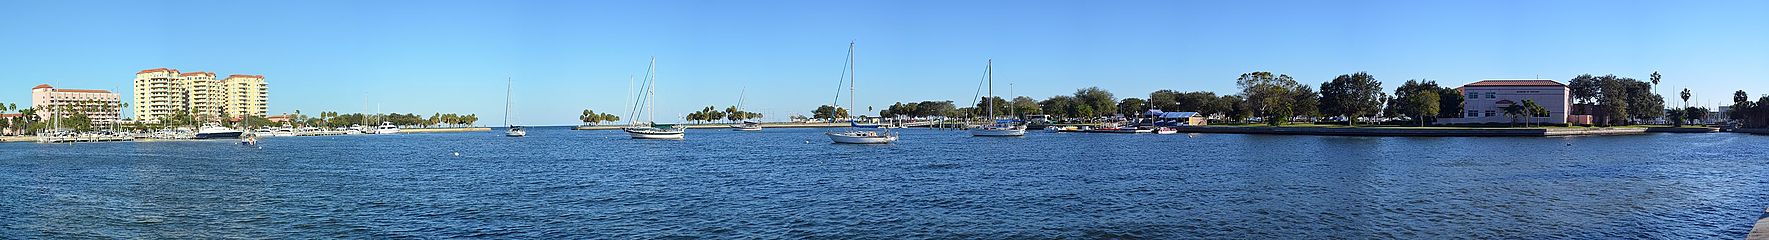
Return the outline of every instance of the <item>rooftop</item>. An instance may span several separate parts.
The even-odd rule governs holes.
[[[1553,80],[1539,79],[1493,79],[1489,80],[1484,80],[1464,85],[1463,87],[1567,87],[1565,85]]]
[[[142,74],[156,72],[177,72],[179,71],[175,69],[165,68],[154,68],[156,69],[151,69],[139,71],[137,74]]]
[[[54,92],[65,92],[88,93],[112,93],[107,90],[97,90],[75,89],[56,89],[50,85],[46,84],[41,84],[32,88],[33,91],[40,89],[50,89]]]
[[[232,74],[227,77],[228,79],[237,78],[256,78],[260,79],[264,78],[263,75],[258,75],[238,74]]]

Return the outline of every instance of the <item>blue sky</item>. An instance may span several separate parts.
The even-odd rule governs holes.
[[[734,105],[741,89],[747,89],[750,108],[778,119],[831,103],[848,41],[858,40],[860,105],[882,107],[898,101],[941,100],[970,101],[986,59],[995,59],[997,91],[1042,98],[1096,85],[1124,97],[1142,97],[1156,89],[1234,92],[1233,77],[1252,70],[1287,73],[1312,86],[1338,75],[1368,70],[1390,89],[1409,79],[1431,79],[1453,86],[1481,79],[1538,77],[1563,81],[1579,74],[1615,74],[1643,79],[1655,69],[1664,75],[1663,93],[1692,87],[1703,105],[1730,101],[1731,91],[1769,92],[1769,15],[1766,1],[904,1],[4,1],[8,14],[0,15],[0,73],[0,102],[29,103],[29,87],[44,83],[66,88],[108,89],[125,94],[135,71],[163,67],[228,74],[263,74],[271,84],[271,112],[364,111],[364,98],[384,111],[427,114],[437,112],[479,113],[485,125],[500,125],[505,77],[515,78],[516,121],[525,124],[572,124],[582,108],[624,114],[628,108],[627,76],[643,74],[648,56],[659,58],[658,118],[674,118],[708,105]]]

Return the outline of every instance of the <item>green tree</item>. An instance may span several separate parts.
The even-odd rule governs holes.
[[[1047,114],[1064,117],[1082,117],[1076,112],[1078,104],[1077,104],[1074,97],[1068,96],[1062,96],[1060,95],[1051,97],[1039,102],[1040,109]]]
[[[1709,117],[1709,109],[1700,107],[1686,107],[1683,114],[1684,118],[1692,123],[1700,122],[1700,121]]]
[[[1322,84],[1320,88],[1321,102],[1320,110],[1323,114],[1331,116],[1340,116],[1346,118],[1348,125],[1355,126],[1357,118],[1372,117],[1381,110],[1381,99],[1386,95],[1382,92],[1381,83],[1377,79],[1365,72],[1356,73],[1340,75],[1329,81]],[[1404,89],[1396,89],[1396,95],[1403,98],[1407,96],[1400,92]],[[1419,84],[1409,79],[1408,84]]]
[[[1024,118],[1024,115],[1031,114],[1041,114],[1041,109],[1036,100],[1032,98],[1024,96],[1020,96],[1010,100],[1010,112],[1018,115],[1017,118]]]
[[[826,105],[822,105],[813,111],[813,118],[820,119],[827,119],[832,122],[839,118],[845,118],[849,115],[847,109]]]
[[[1296,110],[1299,100],[1319,97],[1312,97],[1313,91],[1296,82],[1289,75],[1275,74],[1268,72],[1249,72],[1241,75],[1236,82],[1252,115],[1264,118],[1267,124],[1274,126],[1279,125],[1298,115]],[[1302,113],[1305,115],[1316,110],[1308,110]]]
[[[1183,111],[1180,105],[1180,98],[1183,93],[1177,91],[1164,89],[1155,91],[1149,94],[1147,102],[1151,107],[1165,111]]]
[[[1425,126],[1430,116],[1437,116],[1440,109],[1439,103],[1440,99],[1436,91],[1421,91],[1410,93],[1400,98],[1401,105],[1406,106],[1404,114],[1416,118],[1419,122],[1420,126]]]
[[[1099,115],[1084,115],[1088,117],[1095,117],[1109,113],[1117,112],[1117,99],[1108,91],[1095,87],[1089,87],[1087,88],[1079,89],[1073,94],[1077,104],[1088,106],[1091,113]]]
[[[1137,98],[1127,98],[1120,101],[1115,107],[1119,110],[1117,114],[1121,114],[1126,117],[1135,117],[1142,113],[1142,109],[1147,109],[1148,104],[1145,100]]]

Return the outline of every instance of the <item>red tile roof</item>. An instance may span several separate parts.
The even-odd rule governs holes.
[[[21,114],[13,113],[15,114],[0,114],[0,118],[14,118],[24,116]]]
[[[53,87],[47,84],[40,84],[40,85],[33,87],[32,90],[48,88],[53,88]]]
[[[184,73],[179,75],[182,76],[193,76],[202,75],[213,76],[216,74],[209,72],[191,72],[189,73]]]
[[[259,79],[265,78],[261,75],[257,75],[239,74],[233,74],[226,77],[230,79],[233,78],[261,78]]]
[[[1560,83],[1552,80],[1484,80],[1472,83],[1462,86],[1465,87],[1566,87],[1566,85]]]
[[[137,74],[141,74],[155,72],[175,72],[179,71],[175,69],[163,68],[158,68],[154,69],[151,69],[139,71]]]

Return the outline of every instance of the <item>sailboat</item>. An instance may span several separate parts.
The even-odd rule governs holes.
[[[882,128],[877,125],[862,125],[850,118],[850,127],[840,131],[834,131],[826,132],[826,134],[834,143],[853,144],[881,144],[892,143],[898,139],[898,134]],[[850,96],[849,107],[858,106],[854,104],[855,87],[856,83],[854,78],[856,69],[855,43],[850,41],[850,47],[848,53],[847,65],[843,67],[847,75],[845,81],[849,83]],[[836,109],[840,109],[839,100],[839,90],[836,99]]]
[[[762,131],[761,123],[750,121],[746,119],[739,123],[729,126],[735,131]],[[746,90],[742,90],[744,91],[740,91],[740,96],[738,104],[735,107],[737,111],[736,112],[740,114],[743,113],[743,104],[744,98],[746,94]]]
[[[1023,125],[1014,124],[1019,120],[1005,119],[997,119],[994,102],[992,74],[992,58],[986,66],[985,77],[989,87],[989,96],[983,99],[987,104],[988,117],[992,122],[988,124],[969,130],[973,136],[982,137],[1012,137],[1025,136],[1026,130]]]
[[[648,68],[641,95],[636,99],[633,109],[629,115],[629,126],[622,129],[635,139],[684,139],[685,129],[681,126],[666,124],[656,124],[654,120],[655,115],[654,98],[656,77],[655,68],[655,57],[653,57]],[[637,116],[646,111],[648,120],[642,124],[637,121]]]
[[[504,114],[504,121],[507,125],[507,129],[505,133],[506,137],[524,137],[528,134],[525,129],[519,126],[511,125],[509,120],[510,116],[511,103],[511,99],[513,83],[513,79],[507,79],[506,100],[506,110]]]

